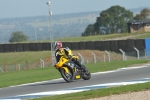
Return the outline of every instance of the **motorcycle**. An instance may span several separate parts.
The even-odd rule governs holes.
[[[62,56],[57,64],[55,64],[55,68],[58,69],[58,70],[60,73],[63,79],[67,82],[72,82],[74,80],[80,79],[89,80],[91,78],[91,74],[90,71],[85,67],[87,66],[82,65],[82,68],[80,67],[71,60],[67,59]],[[78,56],[72,56],[75,57],[78,59]],[[83,69],[84,67],[84,71]]]

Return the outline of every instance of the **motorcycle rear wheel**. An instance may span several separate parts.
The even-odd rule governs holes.
[[[82,79],[87,80],[89,80],[91,78],[91,74],[89,70],[83,65],[81,66],[87,71],[83,72],[82,73]]]

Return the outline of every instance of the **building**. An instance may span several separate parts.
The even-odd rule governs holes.
[[[144,33],[142,32],[146,33],[144,32],[150,32],[150,20],[140,20],[136,21],[128,22],[128,32],[130,33],[134,33],[138,32],[139,33]]]

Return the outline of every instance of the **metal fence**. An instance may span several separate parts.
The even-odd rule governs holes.
[[[124,61],[131,60],[146,59],[150,59],[150,56],[147,55],[145,50],[140,50],[136,49],[132,51],[124,51],[120,49],[120,52],[118,53],[105,50],[106,51],[92,50],[88,50],[84,52],[74,52],[74,54],[79,56],[81,60],[81,63],[85,64],[92,63],[107,62],[123,60]],[[26,60],[25,63],[20,64],[20,63],[9,64],[5,63],[2,65],[0,65],[0,73],[13,71],[28,70],[35,68],[40,68],[51,67],[52,65],[51,59],[48,60],[50,61],[45,61],[41,59],[38,59],[40,60],[34,63],[28,63]]]

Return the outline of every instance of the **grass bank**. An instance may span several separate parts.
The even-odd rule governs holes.
[[[129,85],[121,86],[108,88],[92,90],[88,91],[81,92],[68,94],[58,95],[51,96],[38,98],[34,99],[31,100],[58,100],[56,99],[63,100],[84,100],[93,98],[97,98],[101,97],[108,96],[116,94],[119,94],[117,95],[124,93],[134,92],[150,90],[150,82],[146,82],[148,83],[144,83]],[[148,61],[146,60],[133,60],[131,61],[126,61],[128,62],[124,61],[126,62],[121,61],[106,63],[92,64],[88,64],[87,66],[90,70],[91,72],[95,72],[95,70],[100,71],[100,70],[103,71],[112,70],[124,67],[128,67],[135,64],[140,64],[145,63]],[[97,67],[98,66],[100,67]]]
[[[49,67],[47,68],[42,68],[27,70],[18,71],[10,72],[0,73],[0,88],[5,87],[16,85],[28,83],[43,81],[59,78],[61,77],[59,72],[53,67]],[[107,62],[92,64],[88,64],[86,65],[91,72],[92,73],[96,72],[100,72],[105,71],[112,70],[120,68],[129,67],[130,65],[137,64],[142,64],[148,62],[148,60],[129,60],[127,61],[121,61]]]
[[[101,97],[108,96],[116,94],[119,94],[131,92],[136,92],[144,90],[150,90],[150,82],[148,82],[146,83],[138,84],[130,85],[115,87],[100,89],[87,91],[75,93],[68,94],[58,95],[46,97],[39,98],[33,99],[31,100],[84,100],[93,98],[97,98]]]
[[[124,39],[122,38],[127,39],[139,39],[150,38],[150,33],[128,33],[118,34],[114,33],[114,34],[99,35],[89,36],[74,37],[64,38],[55,38],[56,41],[71,42],[86,41],[99,41],[113,39],[117,39],[115,38],[120,39],[118,38]]]
[[[14,52],[4,53],[0,53],[0,65],[4,64],[5,61],[7,64],[14,64],[15,62],[18,63],[25,63],[25,61],[28,61],[30,63],[36,62],[37,60],[46,58],[51,56],[51,52],[49,51],[45,51],[33,52],[30,51],[26,52]]]
[[[116,94],[119,94],[131,92],[136,92],[144,90],[150,90],[150,82],[146,82],[148,83],[136,84],[132,85],[128,85],[116,87],[107,88],[94,90],[87,91],[75,93],[68,94],[58,95],[46,97],[39,98],[33,99],[31,100],[84,100],[93,98],[97,98],[101,97],[108,96]]]

